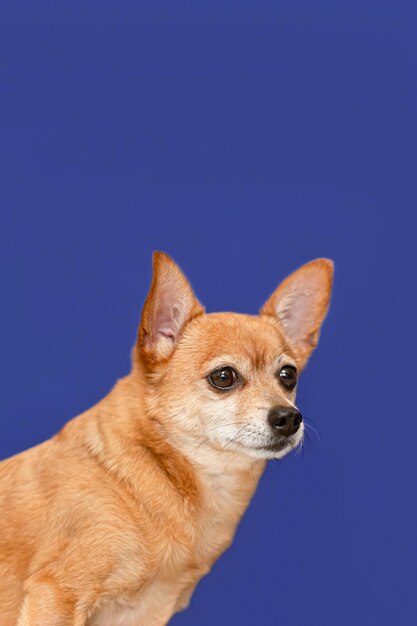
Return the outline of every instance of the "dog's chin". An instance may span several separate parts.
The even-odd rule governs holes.
[[[303,437],[302,433],[286,438],[282,438],[276,441],[268,442],[263,445],[252,446],[248,445],[245,449],[246,454],[254,458],[270,460],[268,459],[280,459],[302,444]]]
[[[303,444],[304,432],[303,425],[294,435],[287,437],[274,437],[266,432],[263,438],[259,433],[255,434],[253,441],[247,440],[243,445],[232,437],[223,441],[215,440],[211,442],[214,448],[227,454],[230,454],[265,460],[274,459],[280,459]]]

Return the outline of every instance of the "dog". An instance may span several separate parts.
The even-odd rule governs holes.
[[[328,309],[332,287],[333,263],[326,259],[313,260],[293,273],[276,289],[257,316],[229,313],[206,313],[180,269],[168,255],[156,251],[153,258],[153,280],[143,308],[130,374],[119,381],[108,395],[95,406],[70,421],[52,439],[0,463],[0,624],[6,626],[165,626],[174,613],[186,607],[199,580],[208,573],[216,559],[230,546],[237,526],[250,501],[268,459],[279,459],[302,444],[304,423],[295,402],[297,379],[318,341],[320,329]]]

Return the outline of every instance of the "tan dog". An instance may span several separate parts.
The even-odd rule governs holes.
[[[303,369],[318,340],[320,327],[328,309],[332,278],[332,262],[322,259],[309,263],[287,278],[268,300],[258,317],[229,313],[206,314],[179,268],[165,253],[155,253],[153,283],[144,307],[131,371],[101,402],[71,421],[51,440],[0,463],[0,625],[10,626],[163,626],[175,612],[187,606],[195,585],[231,543],[236,527],[254,492],[268,458],[279,458],[302,443],[304,423],[294,403],[297,373]]]

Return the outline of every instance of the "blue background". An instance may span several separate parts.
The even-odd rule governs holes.
[[[312,431],[304,455],[270,464],[233,545],[198,588],[189,611],[172,619],[176,626],[217,624],[307,626],[416,624],[416,482],[415,351],[417,88],[416,2],[292,0],[254,1],[32,1],[0,0],[0,97],[1,210],[0,243],[1,325],[0,458],[10,455],[50,437],[65,421],[95,403],[129,370],[131,349],[150,279],[152,250],[167,250],[181,265],[208,309],[255,313],[283,276],[317,255],[334,258],[336,266],[334,298],[319,347],[301,380],[298,400],[303,413],[320,434],[321,443]]]

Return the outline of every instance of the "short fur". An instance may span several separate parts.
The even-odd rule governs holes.
[[[279,458],[302,443],[303,428],[284,441],[278,451],[267,447],[277,439],[267,421],[268,410],[275,406],[294,406],[295,394],[283,388],[275,373],[285,363],[302,369],[317,342],[319,330],[329,304],[332,276],[332,262],[323,259],[312,262],[291,275],[273,294],[257,317],[230,313],[206,314],[177,265],[164,253],[155,253],[153,282],[143,310],[131,371],[101,402],[65,425],[52,439],[0,463],[0,624],[9,626],[163,626],[175,612],[186,607],[195,586],[232,541],[239,520],[249,504],[268,458]],[[206,379],[213,369],[232,365],[241,375],[241,383],[231,391],[216,390]]]

